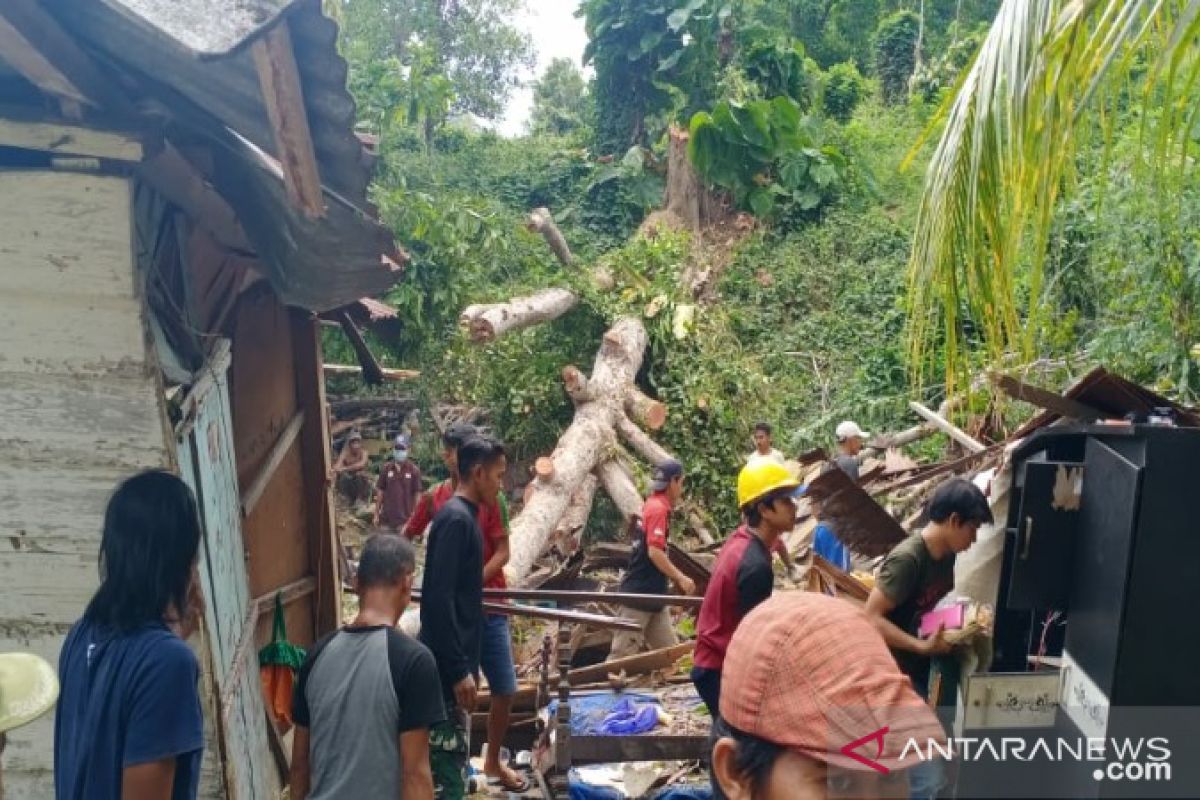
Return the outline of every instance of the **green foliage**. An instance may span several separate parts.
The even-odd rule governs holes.
[[[534,85],[533,104],[529,129],[535,135],[562,136],[578,132],[587,125],[591,104],[583,74],[571,59],[557,58],[550,63],[542,76]]]
[[[955,87],[964,69],[970,64],[982,43],[987,31],[983,28],[955,41],[935,59],[919,64],[912,77],[911,84],[913,93],[929,102],[935,101],[941,93]]]
[[[532,63],[530,38],[511,23],[524,6],[524,0],[457,0],[451,4],[440,0],[331,0],[341,24],[342,50],[349,63],[351,88],[359,102],[366,101],[367,116],[361,120],[385,129],[394,109],[406,109],[406,121],[413,124],[419,119],[431,130],[442,123],[450,113],[475,115],[487,119],[499,118],[518,79],[519,69]]]
[[[684,115],[709,104],[720,57],[721,33],[733,12],[732,0],[581,0],[578,15],[583,17],[590,41],[582,60],[596,69],[593,90],[596,106],[596,137],[598,149],[606,153],[620,153],[633,145],[643,145],[658,138],[677,109]]]
[[[755,30],[751,42],[740,51],[738,60],[747,77],[756,83],[763,97],[785,96],[793,100],[804,111],[811,109],[818,93],[819,85],[816,76],[817,70],[809,67],[810,62],[806,58],[803,46],[798,42],[765,41],[760,38],[764,32]]]
[[[842,123],[848,122],[867,91],[865,80],[853,62],[843,62],[830,68],[826,76],[822,99],[823,108],[826,114]]]
[[[874,63],[884,101],[890,104],[901,104],[907,101],[910,79],[914,72],[917,61],[917,46],[920,24],[919,16],[911,11],[899,11],[881,20],[875,34],[874,49]]]
[[[693,117],[690,128],[689,156],[701,176],[710,183],[731,191],[737,205],[761,217],[769,217],[785,206],[804,212],[813,211],[833,197],[844,177],[847,162],[835,147],[819,144],[819,126],[811,119],[804,118],[795,102],[785,96],[743,104],[719,103],[711,114],[700,112]]]

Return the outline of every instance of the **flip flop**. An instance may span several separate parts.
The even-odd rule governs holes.
[[[487,782],[488,786],[498,786],[507,792],[517,794],[523,794],[529,791],[532,785],[526,775],[520,772],[514,772],[518,780],[517,784],[506,783],[503,778],[491,776],[488,776]]]

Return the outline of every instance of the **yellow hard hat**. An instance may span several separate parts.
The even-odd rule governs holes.
[[[744,508],[749,504],[779,490],[786,489],[798,489],[801,485],[784,466],[772,461],[759,460],[745,466],[739,474],[737,484],[739,508]]]

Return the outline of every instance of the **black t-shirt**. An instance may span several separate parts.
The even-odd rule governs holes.
[[[429,535],[422,587],[420,640],[433,652],[446,696],[453,697],[453,686],[465,677],[476,673],[479,668],[484,619],[482,606],[483,538],[477,519],[477,507],[460,496],[454,496],[434,516]]]

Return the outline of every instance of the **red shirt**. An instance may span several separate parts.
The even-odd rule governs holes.
[[[396,527],[404,525],[413,512],[416,503],[423,490],[423,485],[420,469],[410,461],[398,462],[390,459],[382,468],[375,487],[382,495],[380,514],[381,523],[387,526]]]
[[[620,591],[641,594],[665,594],[668,589],[668,579],[653,562],[649,556],[651,549],[668,551],[669,522],[672,505],[664,492],[651,495],[644,503],[639,527],[632,544],[630,560],[620,585]],[[643,610],[659,610],[648,605]]]
[[[697,625],[698,638],[694,654],[694,665],[706,669],[721,670],[730,641],[741,620],[756,606],[771,596],[774,579],[771,562],[771,552],[757,535],[743,524],[726,541],[720,551],[702,603]]]
[[[501,493],[494,503],[486,503],[479,506],[477,521],[483,535],[483,561],[485,565],[490,561],[500,541],[508,536],[508,525],[506,504]],[[445,481],[428,492],[422,494],[412,515],[403,529],[404,535],[411,539],[422,535],[438,511],[454,496],[455,491],[449,480]],[[485,584],[485,588],[506,588],[506,581],[502,569],[494,577]]]

